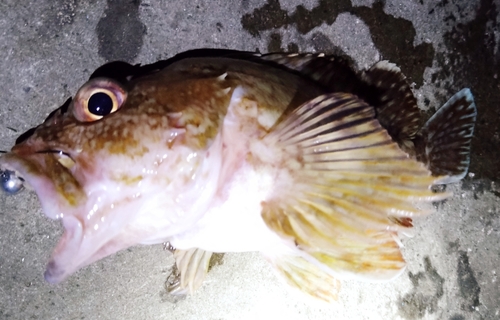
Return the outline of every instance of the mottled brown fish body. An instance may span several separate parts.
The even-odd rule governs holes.
[[[317,54],[259,54],[226,50],[195,50],[151,65],[137,66],[116,62],[100,67],[70,100],[50,115],[43,124],[21,136],[9,153],[0,158],[1,187],[9,191],[17,189],[23,178],[35,190],[48,217],[61,220],[65,231],[47,266],[45,279],[56,284],[88,264],[133,245],[169,242],[173,247],[180,279],[168,290],[176,294],[192,292],[203,283],[213,252],[261,251],[289,284],[313,296],[328,301],[335,299],[340,279],[384,280],[395,277],[404,270],[405,262],[400,250],[399,234],[412,227],[412,217],[428,213],[419,205],[446,198],[451,194],[431,192],[432,184],[457,182],[467,173],[470,143],[475,121],[475,107],[470,90],[464,89],[455,95],[422,127],[416,99],[398,67],[384,60],[359,73],[342,58]]]

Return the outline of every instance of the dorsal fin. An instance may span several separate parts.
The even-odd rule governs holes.
[[[302,76],[315,81],[326,88],[330,92],[341,92],[354,93],[358,92],[363,84],[357,74],[352,62],[347,59],[340,56],[332,55],[328,55],[320,53],[316,54],[308,53],[301,54],[297,53],[272,53],[261,55],[259,58],[266,61],[271,61],[292,70],[296,71]]]
[[[412,153],[413,146],[408,144],[415,136],[421,125],[421,114],[412,91],[400,69],[394,64],[387,61],[380,61],[374,65],[367,71],[363,72],[362,77],[371,88],[367,91],[371,91],[374,93],[362,96],[367,102],[375,107],[378,119],[383,127],[387,130],[393,139],[408,153]]]
[[[377,119],[404,151],[410,154],[414,154],[412,142],[421,125],[421,115],[412,91],[400,69],[394,64],[387,61],[381,61],[372,66],[369,70],[362,72],[360,76],[355,70],[352,62],[340,56],[320,54],[296,54],[273,53],[262,55],[259,59],[273,62],[298,72],[303,76],[315,81],[331,92],[342,92],[354,94],[362,99],[375,108]]]

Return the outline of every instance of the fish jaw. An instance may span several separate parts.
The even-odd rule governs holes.
[[[113,198],[106,201],[101,197],[92,197],[82,206],[62,217],[62,224],[64,228],[64,233],[56,246],[46,267],[45,278],[49,283],[59,283],[78,270],[109,255],[137,244],[152,231],[157,232],[157,230],[144,230],[133,228],[134,222],[140,218],[141,211],[146,199],[135,199],[131,196],[119,199],[113,202]],[[123,190],[122,194],[130,194],[131,190]]]
[[[155,170],[137,170],[130,164],[121,165],[132,172],[143,171],[150,172],[150,175],[144,175],[141,180],[128,185],[114,181],[102,179],[98,182],[86,186],[87,200],[78,210],[62,218],[65,231],[47,266],[45,277],[48,282],[57,283],[81,268],[116,252],[138,244],[153,244],[165,242],[175,235],[190,229],[204,214],[216,191],[221,158],[216,156],[220,153],[221,144],[215,141],[207,152],[191,152],[188,148],[176,151],[180,158],[191,159],[194,163],[192,168],[186,165],[179,167],[166,160],[164,164]],[[184,177],[180,174],[173,182],[163,179],[174,171],[181,172],[185,171]]]
[[[217,189],[221,164],[222,139],[216,137],[220,116],[224,113],[227,93],[226,86],[213,88],[202,79],[200,83],[186,83],[187,89],[161,84],[152,92],[147,84],[139,83],[130,92],[125,106],[117,112],[95,122],[83,122],[75,118],[73,110],[81,105],[77,96],[67,107],[67,111],[58,110],[29,136],[25,137],[14,146],[11,152],[0,159],[0,169],[15,172],[31,186],[37,194],[44,212],[49,218],[60,219],[65,230],[49,261],[45,275],[48,282],[59,283],[79,269],[106,256],[136,244],[152,244],[167,241],[171,236],[188,230],[205,212]],[[200,102],[185,111],[178,93],[190,89],[190,85],[202,91],[201,98],[211,94],[206,88],[214,90],[220,99],[212,99],[210,109]],[[151,98],[144,98],[144,91],[155,96]],[[68,195],[67,190],[74,191]]]
[[[130,158],[125,155],[110,155],[104,151],[100,154],[95,152],[91,160],[78,155],[73,155],[74,165],[67,169],[58,159],[59,155],[51,153],[40,153],[23,145],[17,146],[11,152],[0,158],[0,169],[13,171],[20,175],[37,194],[44,212],[49,218],[61,220],[64,229],[64,233],[52,254],[45,273],[46,280],[51,283],[59,283],[81,268],[116,252],[134,245],[160,243],[168,240],[170,236],[188,229],[206,211],[206,203],[210,202],[217,186],[221,158],[220,154],[221,142],[214,141],[208,150],[193,150],[179,144],[167,152],[158,145],[149,144],[150,150],[156,150],[145,154],[139,159]],[[106,168],[102,168],[102,163],[106,163]]]
[[[48,282],[57,283],[84,266],[103,257],[134,244],[121,241],[110,241],[120,236],[120,228],[133,218],[129,213],[120,219],[112,218],[112,215],[117,215],[118,207],[105,209],[103,205],[104,199],[98,195],[98,190],[106,187],[106,183],[101,180],[99,188],[97,185],[82,187],[74,177],[72,173],[59,163],[54,155],[33,152],[28,155],[26,146],[14,148],[12,152],[0,158],[0,167],[15,172],[25,180],[29,187],[35,191],[39,199],[45,215],[50,218],[61,221],[65,231],[58,243],[47,266],[45,277]],[[99,228],[107,232],[97,232]],[[97,213],[93,217],[91,212]],[[110,200],[111,204],[116,200]],[[100,204],[104,208],[98,208]]]
[[[0,158],[0,169],[13,171],[25,180],[27,187],[34,190],[40,200],[45,199],[49,199],[52,201],[40,201],[46,216],[52,219],[58,219],[62,217],[61,213],[72,209],[72,207],[85,200],[85,195],[79,184],[75,181],[70,173],[61,165],[57,161],[52,154],[40,154],[34,153],[28,156],[18,154],[13,152],[7,154]],[[52,179],[56,175],[58,179]]]

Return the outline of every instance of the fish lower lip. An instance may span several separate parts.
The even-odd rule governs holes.
[[[57,264],[55,261],[51,260],[47,265],[44,275],[45,280],[50,283],[55,284],[59,283],[64,276],[65,273],[63,269],[58,268]]]
[[[62,281],[80,267],[81,262],[74,260],[75,253],[80,249],[83,235],[83,227],[81,222],[75,217],[64,217],[63,222],[65,231],[58,243],[46,268],[44,276],[47,282],[55,284]]]

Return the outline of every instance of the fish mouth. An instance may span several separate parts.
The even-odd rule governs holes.
[[[61,221],[64,231],[50,258],[44,275],[47,282],[54,284],[59,283],[78,270],[113,253],[126,248],[139,242],[137,238],[132,235],[122,232],[130,221],[125,216],[114,220],[112,215],[125,212],[138,212],[139,206],[133,203],[120,204],[118,198],[114,198],[115,211],[111,211],[108,206],[100,211],[90,218],[86,217],[97,202],[95,197],[104,195],[95,190],[86,192],[83,185],[88,178],[83,175],[79,179],[75,178],[73,169],[78,169],[75,162],[69,153],[54,149],[46,149],[27,153],[20,152],[14,148],[12,152],[0,156],[0,171],[10,171],[25,180],[27,189],[32,189],[38,195],[44,214],[49,218]],[[99,223],[99,229],[94,227]]]
[[[80,266],[76,263],[61,263],[61,261],[75,261],[74,256],[75,252],[79,252],[83,237],[83,226],[81,222],[72,216],[62,218],[65,231],[64,232],[52,254],[52,256],[46,267],[46,270],[44,276],[47,282],[55,284],[60,282],[68,276],[80,268]]]
[[[62,219],[65,231],[55,248],[47,265],[44,275],[45,280],[50,283],[56,284],[61,282],[74,273],[82,268],[118,251],[135,244],[135,241],[130,242],[131,239],[123,239],[118,232],[111,231],[94,235],[89,237],[86,226],[80,220],[74,216],[69,216]]]
[[[48,218],[61,221],[64,228],[64,232],[55,248],[47,265],[45,276],[46,281],[55,284],[62,281],[81,268],[110,254],[129,246],[128,242],[118,242],[114,239],[119,236],[119,230],[104,232],[95,232],[89,236],[89,222],[83,217],[90,202],[82,187],[72,174],[70,169],[75,165],[75,161],[65,152],[51,149],[32,152],[28,154],[20,154],[14,151],[3,155],[0,159],[0,171],[4,172],[8,171],[14,172],[16,176],[25,180],[27,189],[32,189],[38,196],[44,213]]]
[[[51,149],[36,151],[28,153],[23,149],[14,147],[12,152],[3,155],[0,159],[0,172],[9,172],[17,178],[23,181],[24,186],[35,191],[42,205],[43,210],[46,216],[52,219],[59,219],[62,212],[66,212],[71,208],[82,202],[86,197],[80,184],[71,172],[71,168],[75,165],[75,161],[67,152]]]

